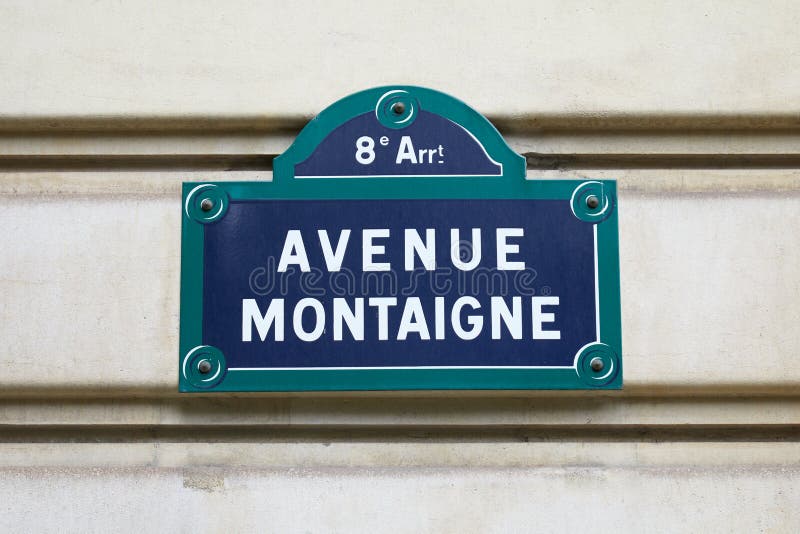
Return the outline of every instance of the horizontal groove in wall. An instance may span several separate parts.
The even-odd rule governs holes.
[[[85,399],[51,398],[4,400],[0,405],[0,425],[8,428],[19,426],[43,428],[87,424],[109,427],[181,426],[186,428],[248,426],[295,429],[329,427],[343,427],[414,429],[422,426],[441,430],[467,428],[481,430],[515,428],[597,428],[605,426],[621,428],[680,426],[771,426],[800,425],[800,411],[797,398],[788,397],[702,398],[646,398],[638,399],[594,397],[587,395],[583,398],[507,398],[495,397],[473,398],[394,398],[387,396],[376,398],[345,396],[338,398],[238,398],[218,395],[214,398],[183,397],[179,399]]]
[[[428,439],[413,441],[392,436],[375,440],[325,440],[326,436],[320,435],[305,441],[223,441],[187,442],[145,438],[141,441],[41,441],[0,443],[0,474],[21,468],[37,477],[36,469],[60,472],[67,470],[89,470],[106,474],[115,469],[180,469],[190,482],[194,480],[204,486],[210,474],[218,476],[233,469],[289,469],[293,472],[353,474],[360,468],[367,468],[372,475],[383,470],[443,469],[452,470],[505,470],[534,469],[538,472],[582,467],[587,468],[653,470],[660,478],[666,469],[680,469],[693,473],[734,469],[738,474],[755,468],[761,477],[767,469],[775,469],[785,477],[791,477],[800,465],[800,442],[783,440],[654,441],[642,440],[576,441],[572,439],[534,440],[519,437],[498,441],[449,440],[439,441]]]
[[[503,133],[512,133],[546,131],[563,132],[567,131],[626,132],[653,131],[665,132],[688,131],[711,131],[731,133],[747,131],[791,131],[800,129],[800,114],[792,113],[753,114],[749,113],[677,114],[655,113],[598,113],[517,115],[512,116],[500,115],[488,115],[489,120]]]
[[[51,116],[47,117],[27,116],[0,116],[0,133],[6,134],[69,133],[102,133],[106,134],[133,133],[141,134],[148,133],[166,134],[179,133],[265,133],[298,132],[313,116],[288,115],[277,117],[253,116],[130,116]],[[777,118],[781,122],[785,122],[786,118]]]
[[[604,169],[791,169],[800,167],[800,155],[792,154],[553,154],[525,153],[528,169],[537,170]]]
[[[243,443],[313,443],[317,442],[402,443],[434,442],[477,443],[575,441],[580,442],[800,442],[800,425],[734,425],[624,426],[602,425],[568,427],[560,426],[535,426],[445,428],[422,425],[410,428],[343,426],[322,426],[299,428],[284,426],[205,426],[201,425],[183,426],[113,426],[77,424],[46,426],[0,425],[0,443],[136,443],[143,442],[208,443],[220,442]]]
[[[155,154],[149,155],[0,155],[0,172],[36,172],[59,171],[63,172],[136,171],[271,171],[276,154]],[[525,153],[528,170],[631,169],[742,169],[791,169],[800,168],[800,154],[557,154]]]
[[[272,179],[271,171],[222,171],[142,170],[134,172],[117,170],[88,172],[55,171],[29,172],[0,172],[0,196],[40,203],[111,200],[173,199],[180,195],[180,183],[186,181],[224,182],[229,181],[267,181]],[[700,169],[692,170],[670,169],[632,169],[528,170],[527,180],[547,180],[551,179],[582,180],[608,179],[617,180],[619,190],[629,198],[633,196],[669,195],[684,199],[694,196],[703,196],[708,198],[755,197],[795,195],[800,191],[800,168],[794,169]]]
[[[226,171],[271,170],[274,155],[229,154],[219,155],[182,154],[168,155],[160,154],[156,155],[100,155],[82,156],[78,155],[64,156],[45,155],[41,156],[0,156],[0,172],[31,172],[54,171],[79,172],[114,171]]]
[[[208,393],[178,393],[177,383],[166,386],[162,383],[132,385],[125,383],[116,384],[76,383],[29,384],[10,383],[0,384],[0,400],[73,399],[82,401],[100,399],[168,400],[191,399],[259,399],[263,400],[286,399],[411,399],[415,400],[434,399],[552,399],[620,398],[629,399],[722,399],[737,398],[800,399],[800,383],[788,380],[781,382],[744,382],[712,383],[626,382],[622,390],[460,390],[344,391],[266,392]]]
[[[16,134],[0,132],[0,156],[22,156],[30,158],[40,156],[122,156],[181,155],[237,155],[280,154],[290,146],[298,132],[293,130],[288,132],[166,132],[50,133]],[[696,131],[664,132],[647,130],[638,132],[612,131],[557,131],[506,133],[505,138],[511,148],[518,153],[561,154],[653,154],[800,154],[800,131],[758,131],[730,132]]]
[[[715,113],[711,114],[619,113],[598,111],[593,113],[570,114],[550,113],[502,115],[489,113],[487,117],[501,132],[562,131],[632,131],[651,130],[668,131],[685,130],[730,131],[763,130],[776,131],[800,129],[800,113]],[[0,116],[0,132],[26,133],[85,132],[148,132],[161,133],[184,132],[275,132],[298,131],[313,117],[299,114],[278,116],[253,115],[161,116],[74,116]]]

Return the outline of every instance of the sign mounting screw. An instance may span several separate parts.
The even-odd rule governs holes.
[[[598,197],[594,195],[591,195],[587,197],[586,202],[587,207],[591,209],[596,209],[599,205],[599,201]]]
[[[212,363],[207,360],[201,360],[198,364],[198,371],[202,374],[207,374],[211,371],[212,367]]]
[[[591,369],[595,372],[599,372],[603,370],[605,366],[602,358],[598,357],[594,357],[590,362],[590,365]]]
[[[393,113],[397,115],[401,115],[404,113],[405,109],[405,105],[401,102],[395,102],[391,107]]]
[[[202,210],[206,212],[210,211],[213,207],[214,203],[210,198],[206,198],[201,201],[200,207],[201,209]]]

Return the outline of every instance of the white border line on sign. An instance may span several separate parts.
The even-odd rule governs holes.
[[[249,368],[229,368],[228,371],[273,370],[361,370],[398,369],[495,369],[574,369],[574,366],[403,366],[369,367],[293,367],[273,368],[269,367]]]
[[[598,249],[597,224],[593,224],[594,250],[594,269],[595,291],[595,302],[596,324],[596,341],[600,342],[601,338],[600,333],[600,306],[599,283],[598,254]]]
[[[378,175],[361,175],[357,176],[351,175],[342,176],[338,175],[325,175],[321,176],[315,175],[311,175],[295,176],[296,179],[323,179],[327,178],[346,179],[375,178],[453,178],[466,178],[501,177],[503,174],[470,174],[466,175],[446,174],[437,175],[429,174],[407,175],[376,174]]]

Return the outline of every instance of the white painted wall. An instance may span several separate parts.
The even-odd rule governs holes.
[[[350,2],[0,2],[0,236],[0,531],[407,532],[797,532],[800,528],[798,482],[800,427],[800,329],[800,119],[800,7],[790,2],[544,2],[414,2],[394,5]],[[427,85],[451,93],[495,119],[516,151],[554,156],[609,156],[614,163],[529,171],[529,179],[602,177],[619,179],[625,388],[621,393],[543,392],[260,395],[189,397],[176,394],[181,180],[265,180],[271,172],[198,169],[191,156],[281,153],[305,119],[350,92],[387,82]],[[134,155],[139,157],[186,154],[186,168],[126,168],[107,156]],[[42,156],[62,158],[44,170]],[[96,156],[91,170],[78,164]],[[691,166],[682,155],[700,156]]]
[[[0,49],[5,50],[0,88],[0,114],[11,117],[96,116],[148,117],[153,115],[286,117],[311,115],[339,97],[364,88],[389,83],[423,84],[457,95],[490,116],[604,114],[610,113],[787,114],[798,112],[799,37],[796,31],[800,18],[795,2],[695,1],[644,3],[633,0],[610,2],[554,1],[550,0],[482,2],[417,1],[402,3],[339,1],[247,1],[99,2],[47,0],[35,3],[13,0],[0,5]]]

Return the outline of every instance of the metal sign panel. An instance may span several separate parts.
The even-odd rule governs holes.
[[[616,182],[607,180],[570,181],[525,179],[525,158],[513,152],[486,118],[459,101],[430,89],[403,86],[371,89],[346,98],[329,107],[307,125],[290,148],[275,160],[272,182],[185,183],[183,189],[180,369],[180,391],[264,391],[454,389],[620,389],[622,381]]]

